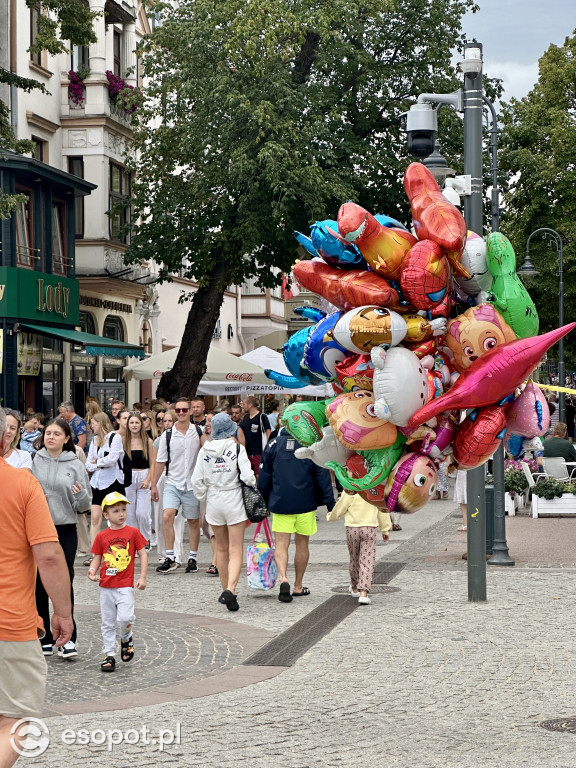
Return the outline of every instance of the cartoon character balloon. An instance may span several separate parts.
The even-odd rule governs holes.
[[[303,351],[302,362],[305,368],[312,375],[323,381],[329,382],[336,379],[336,365],[344,360],[349,353],[333,336],[333,329],[343,313],[336,312],[320,320],[310,331]]]
[[[471,308],[448,323],[448,330],[446,338],[446,345],[452,351],[454,368],[461,373],[470,367],[473,362],[492,349],[516,338],[513,331],[491,304],[484,303]]]
[[[397,438],[397,427],[388,422],[384,422],[377,418],[374,411],[374,397],[372,392],[359,390],[354,392],[337,396],[326,406],[326,415],[335,434],[343,445],[354,450],[369,450],[383,448],[393,444]]]
[[[447,294],[450,273],[447,260],[441,247],[430,240],[423,240],[413,246],[404,258],[400,283],[403,294],[413,306],[420,310],[428,310],[439,304]]]
[[[472,469],[481,465],[495,453],[506,433],[506,419],[503,406],[493,405],[472,412],[459,426],[454,440],[453,451],[453,457],[460,469]]]
[[[490,290],[492,283],[492,274],[488,268],[486,254],[486,243],[483,238],[471,231],[468,230],[466,244],[461,259],[461,263],[471,275],[470,279],[457,274],[455,277],[457,283],[468,296],[475,296],[482,292],[486,292]]]
[[[384,493],[387,507],[390,512],[397,512],[412,513],[424,506],[435,493],[438,481],[438,475],[436,467],[430,458],[413,453],[407,453],[400,459],[391,472],[385,485]]]
[[[328,423],[326,408],[331,399],[320,401],[310,401],[294,403],[286,407],[280,419],[282,424],[295,439],[303,446],[309,446],[318,441],[322,440],[324,436],[323,429]]]
[[[418,409],[428,402],[428,383],[425,369],[416,355],[408,349],[400,347],[393,347],[387,351],[381,347],[374,347],[371,352],[372,360],[375,370],[374,374],[373,389],[375,399],[374,410],[379,419],[391,421],[398,426],[407,426],[410,418]]]
[[[353,471],[348,472],[345,468],[335,461],[327,462],[326,467],[333,470],[338,480],[344,488],[353,491],[365,491],[378,485],[386,480],[402,453],[407,439],[399,433],[394,444],[385,448],[369,451],[361,451],[352,455],[363,457],[366,470],[361,479],[354,477]]]
[[[344,392],[348,392],[358,389],[370,391],[373,389],[374,366],[370,355],[362,355],[352,353],[335,366],[337,378],[340,385]]]
[[[534,382],[528,382],[522,393],[518,396],[506,411],[507,428],[512,434],[531,438],[545,435],[550,425],[550,413],[547,402],[540,388]]]
[[[352,450],[345,447],[336,437],[330,426],[324,426],[322,430],[323,436],[321,440],[308,446],[296,449],[295,454],[297,458],[304,459],[310,459],[319,466],[325,467],[327,463],[345,464],[349,457],[353,454]]]

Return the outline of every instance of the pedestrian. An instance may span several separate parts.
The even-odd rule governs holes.
[[[125,456],[130,460],[132,471],[132,484],[125,489],[125,494],[128,499],[130,507],[127,513],[127,524],[138,529],[149,543],[151,536],[151,500],[150,489],[155,453],[152,440],[148,436],[145,423],[140,413],[134,412],[129,416],[127,434],[123,442]]]
[[[441,499],[446,500],[449,498],[449,481],[447,472],[448,464],[448,460],[446,459],[437,465],[438,479],[436,492],[434,497],[437,501]]]
[[[280,414],[280,402],[274,398],[270,403],[270,410],[267,414],[271,430],[276,432],[278,425],[278,421]]]
[[[213,416],[211,423],[211,439],[201,447],[192,477],[192,482],[195,495],[198,500],[206,499],[206,520],[214,531],[216,554],[215,561],[223,590],[219,600],[224,603],[229,611],[237,611],[239,607],[236,592],[242,566],[244,537],[247,519],[242,496],[241,481],[255,487],[256,479],[244,447],[238,444],[235,435],[236,426],[227,413],[222,412]]]
[[[145,426],[146,432],[151,441],[154,441],[158,437],[158,433],[156,419],[156,414],[152,411],[141,411],[140,414]]]
[[[345,516],[346,536],[350,559],[349,566],[350,582],[349,591],[354,596],[358,596],[358,604],[367,605],[371,603],[369,595],[371,590],[373,574],[376,560],[376,550],[377,528],[381,530],[384,542],[388,542],[391,523],[389,514],[363,499],[361,495],[350,491],[344,490],[334,508],[327,515],[327,520],[333,521]]]
[[[462,517],[462,524],[458,527],[458,531],[463,532],[467,531],[467,471],[458,469],[456,472],[456,476],[453,500],[459,504]]]
[[[87,424],[75,411],[74,404],[70,401],[63,401],[58,408],[58,410],[61,418],[65,419],[69,423],[73,436],[74,445],[77,445],[84,450],[87,442]]]
[[[0,765],[7,768],[15,763],[18,757],[15,747],[22,749],[28,735],[29,719],[43,717],[47,669],[38,639],[48,630],[55,645],[62,647],[70,640],[73,630],[70,581],[63,551],[42,488],[32,474],[10,466],[0,457],[0,529],[2,533],[2,554],[0,564]],[[51,625],[43,625],[37,613],[35,598],[36,575],[37,571],[53,605]],[[4,452],[6,437],[6,419],[4,411],[0,409],[0,455]]]
[[[30,452],[18,448],[21,437],[21,417],[18,411],[11,409],[3,409],[6,417],[5,447],[3,457],[6,462],[11,466],[15,468],[22,468],[31,471],[32,465],[32,456]],[[38,437],[41,433],[38,430]]]
[[[110,420],[113,428],[116,428],[116,424],[118,416],[125,408],[125,402],[118,400],[114,400],[111,405],[110,416]]]
[[[567,462],[576,462],[576,447],[567,438],[567,425],[562,422],[558,422],[553,426],[552,435],[544,440],[543,458],[554,457],[561,457]]]
[[[205,414],[205,423],[203,433],[201,439],[201,445],[204,445],[205,442],[213,439],[211,431],[211,423],[212,419],[215,413],[211,411]]]
[[[22,429],[19,448],[26,451],[31,454],[35,454],[34,444],[37,439],[41,436],[42,432],[40,428],[40,423],[35,413],[31,416],[27,416]]]
[[[277,437],[267,445],[262,458],[262,465],[258,479],[258,487],[273,515],[272,529],[275,534],[275,555],[280,585],[279,601],[291,602],[294,597],[310,595],[310,589],[302,584],[309,558],[309,538],[317,532],[316,513],[318,505],[325,505],[331,511],[335,505],[333,489],[329,471],[308,459],[297,459],[294,451],[302,446],[282,427]],[[287,576],[288,553],[292,535],[294,535],[295,548],[294,565],[295,573],[294,588],[292,593]]]
[[[77,512],[88,510],[93,496],[84,464],[77,458],[70,425],[66,420],[58,418],[49,422],[37,444],[37,451],[33,463],[32,472],[40,484],[46,496],[51,517],[55,525],[58,539],[63,551],[69,574],[72,611],[74,604],[73,582],[74,576],[74,561],[78,545],[77,526]],[[45,627],[49,627],[49,596],[39,576],[36,582],[36,602],[38,613],[42,619]],[[58,648],[58,656],[65,659],[73,659],[78,655],[76,647],[77,632],[75,622],[71,639],[64,645]],[[54,643],[52,634],[48,628],[41,642],[44,655],[52,655]]]
[[[202,431],[200,427],[190,422],[190,401],[186,398],[178,398],[175,405],[176,422],[172,428],[165,430],[160,439],[151,488],[151,499],[156,502],[159,498],[157,485],[162,473],[166,470],[166,477],[163,496],[163,531],[166,550],[166,560],[155,570],[163,574],[174,573],[177,568],[174,551],[174,521],[180,506],[189,526],[190,549],[186,573],[194,573],[198,572],[197,561],[197,550],[199,545],[200,529],[199,521],[200,511],[199,503],[192,490],[191,478],[200,446]]]
[[[154,525],[154,529],[156,533],[156,543],[159,562],[163,563],[166,558],[166,550],[163,531],[163,508],[162,503],[166,476],[164,471],[159,477],[157,486],[158,494],[158,501],[152,500],[152,505]],[[174,557],[178,568],[182,563],[182,555],[185,521],[183,514],[177,514],[174,519],[173,527],[174,533]],[[163,423],[160,435],[154,442],[154,447],[156,455],[158,451],[161,433],[168,429],[172,428],[176,420],[176,415],[173,410],[167,409],[164,414]],[[155,462],[153,466],[155,469]]]
[[[92,489],[91,524],[91,541],[93,542],[101,527],[102,521],[102,513],[101,504],[105,496],[112,492],[116,491],[123,494],[125,489],[123,468],[124,454],[124,449],[121,435],[113,430],[109,419],[106,413],[95,414],[91,422],[91,427],[94,437],[89,449],[86,468],[90,476],[90,482]],[[85,567],[90,565],[91,557],[84,561]]]
[[[137,528],[126,525],[128,498],[117,492],[113,492],[105,496],[102,502],[102,513],[108,524],[108,528],[98,533],[92,545],[93,558],[87,575],[91,581],[99,582],[100,609],[102,622],[101,626],[105,657],[100,667],[102,672],[113,672],[115,668],[115,661],[117,645],[116,632],[116,623],[120,626],[121,661],[130,662],[134,656],[133,627],[135,617],[134,580],[135,555],[138,554],[140,561],[140,575],[135,585],[137,590],[145,590],[146,584],[148,558],[146,547],[147,541]]]
[[[271,430],[268,417],[260,412],[258,398],[253,396],[247,396],[242,403],[242,407],[245,415],[240,425],[247,453],[251,463],[255,475],[258,476],[264,448],[269,438]]]
[[[200,427],[204,427],[206,423],[205,410],[205,401],[201,398],[192,398],[190,405],[190,409],[192,420],[192,422]]]

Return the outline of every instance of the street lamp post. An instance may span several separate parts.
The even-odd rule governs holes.
[[[540,233],[549,238],[549,244],[555,248],[558,257],[559,275],[559,323],[560,327],[564,325],[564,294],[563,271],[563,244],[561,235],[555,230],[547,227],[535,229],[529,236],[526,243],[526,252],[524,264],[518,272],[519,276],[525,280],[530,279],[538,275],[538,271],[535,269],[530,260],[529,253],[530,242],[533,236]],[[559,340],[559,351],[558,372],[559,386],[564,388],[565,384],[564,339]],[[564,392],[559,392],[559,421],[565,422],[565,401]]]

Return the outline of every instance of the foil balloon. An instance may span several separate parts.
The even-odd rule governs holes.
[[[414,229],[419,240],[432,240],[444,250],[456,274],[469,278],[470,274],[460,262],[461,256],[466,243],[467,229],[463,216],[457,208],[445,198],[431,172],[422,163],[411,163],[406,170],[404,178],[404,186],[411,205]]]
[[[346,272],[329,266],[319,261],[302,261],[295,265],[293,270],[297,280],[303,287],[325,298],[332,304],[345,310],[349,310],[362,305],[372,305],[383,306],[393,309],[400,308],[398,292],[382,277],[373,272],[363,271],[356,271]]]
[[[406,227],[401,223],[397,220],[384,214],[377,213],[375,216],[376,220],[383,226],[394,229],[399,229],[403,230],[408,231]]]
[[[454,368],[461,373],[470,367],[472,363],[492,349],[516,338],[515,333],[491,304],[484,303],[471,308],[449,322],[445,341],[447,346],[452,351]]]
[[[499,232],[493,232],[487,239],[487,259],[488,267],[493,277],[492,285],[490,291],[490,300],[519,338],[533,336],[538,333],[539,321],[536,308],[529,295],[516,273],[516,257],[509,240]]]
[[[435,336],[442,336],[446,333],[447,327],[447,321],[444,317],[440,317],[433,320],[429,320],[419,315],[404,315],[404,319],[407,327],[405,341],[407,343],[418,343]]]
[[[350,392],[356,389],[371,391],[373,388],[373,383],[374,367],[370,355],[349,354],[346,358],[335,366],[337,379],[340,386],[344,392]]]
[[[339,232],[345,241],[356,245],[372,269],[388,279],[398,280],[401,274],[403,257],[417,241],[413,235],[404,229],[393,229],[381,225],[375,217],[362,207],[354,203],[348,202],[340,207],[337,218]]]
[[[321,440],[309,446],[298,448],[295,452],[296,457],[300,459],[310,459],[319,466],[325,467],[330,462],[336,462],[338,466],[341,464],[345,464],[349,457],[353,454],[352,450],[347,448],[340,443],[330,426],[324,426],[322,430],[323,436]]]
[[[482,291],[486,292],[489,291],[492,283],[492,274],[488,268],[486,254],[486,243],[483,238],[471,231],[468,230],[466,244],[461,259],[462,264],[470,274],[471,278],[466,278],[458,274],[455,277],[457,283],[464,292],[469,296],[475,296]]]
[[[394,347],[387,351],[381,347],[373,347],[371,354],[374,369],[373,390],[375,399],[374,408],[376,416],[382,420],[390,421],[398,426],[407,426],[412,415],[427,402],[429,393],[426,372],[421,362],[415,354],[406,348]]]
[[[407,300],[418,310],[428,310],[439,304],[445,297],[447,292],[450,273],[447,260],[441,247],[430,240],[423,240],[413,246],[404,258],[400,283],[402,291]]]
[[[545,435],[550,425],[550,413],[547,402],[540,388],[532,382],[528,382],[522,393],[515,399],[506,412],[506,419],[509,432],[515,435],[531,438]]]
[[[274,381],[277,385],[290,389],[295,389],[310,385],[317,385],[324,381],[302,367],[301,362],[303,355],[305,346],[311,331],[313,327],[307,327],[299,330],[291,336],[282,348],[285,363],[292,376],[276,372],[270,369],[265,369],[264,371],[267,377]]]
[[[367,265],[365,260],[358,249],[354,244],[344,241],[337,236],[338,224],[333,220],[326,220],[312,224],[310,238],[316,251],[324,260],[329,265],[343,269],[366,269]]]
[[[355,452],[348,460],[346,465],[351,477],[361,479],[367,475],[368,471],[368,465],[365,457]],[[381,509],[386,510],[386,503],[384,493],[384,483],[371,487],[365,491],[359,491],[362,498]]]
[[[397,512],[412,513],[423,507],[435,493],[438,481],[438,475],[436,467],[430,458],[413,453],[407,453],[395,465],[386,482],[384,492],[387,507],[390,512]]]
[[[503,407],[499,405],[492,405],[485,408],[472,411],[458,427],[453,446],[453,457],[460,469],[472,469],[481,465],[494,454],[504,437],[506,430],[506,418]]]
[[[503,400],[528,378],[548,349],[560,339],[576,327],[576,323],[572,323],[539,336],[516,340],[494,348],[475,361],[464,371],[447,392],[418,410],[410,419],[409,426],[414,428],[445,411],[486,406]]]
[[[382,421],[376,417],[374,410],[374,398],[371,392],[358,390],[354,392],[337,396],[326,406],[326,416],[336,436],[344,446],[356,450],[369,450],[386,447],[393,444],[397,438],[397,429],[392,423]]]
[[[411,450],[421,454],[429,456],[436,460],[441,460],[451,453],[451,447],[454,437],[456,427],[456,423],[454,418],[448,415],[443,417],[438,420],[438,424],[433,428],[427,425],[423,425],[412,435],[408,439],[408,444]]]
[[[385,481],[393,467],[400,457],[403,451],[406,439],[403,435],[399,434],[393,445],[381,449],[370,451],[360,451],[359,454],[364,460],[366,472],[361,479],[354,478],[349,471],[338,463],[333,461],[327,462],[326,467],[333,470],[337,479],[346,490],[357,491],[367,490]]]
[[[336,379],[336,365],[345,359],[349,353],[333,336],[332,332],[342,313],[336,312],[322,319],[311,329],[303,351],[302,362],[305,369],[322,381],[328,382]]]
[[[350,351],[363,354],[368,353],[374,346],[381,345],[391,346],[399,344],[405,337],[407,329],[405,320],[398,313],[376,306],[369,305],[359,307],[344,314],[335,325],[333,333],[334,338],[344,347]]]
[[[297,241],[308,253],[314,257],[320,257],[320,255],[315,248],[311,238],[297,231],[293,231],[293,235]]]
[[[324,436],[323,429],[328,423],[326,415],[326,406],[331,400],[310,401],[294,403],[286,407],[280,419],[281,423],[294,438],[303,446],[309,446],[318,441],[322,440]]]

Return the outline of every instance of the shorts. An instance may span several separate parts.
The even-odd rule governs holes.
[[[199,519],[200,513],[200,503],[196,498],[192,490],[187,490],[179,489],[167,482],[164,487],[163,498],[163,509],[174,509],[178,510],[181,505],[184,519],[191,520],[195,520]]]
[[[206,521],[211,526],[229,526],[248,521],[243,503],[241,487],[224,490],[216,491],[208,490],[208,494],[206,508]]]
[[[255,455],[249,455],[248,457],[253,471],[256,477],[258,477],[262,460],[262,454]]]
[[[92,488],[92,505],[101,506],[102,502],[107,494],[114,492],[117,492],[124,495],[125,489],[123,485],[118,481],[116,481],[105,489],[100,489]]]
[[[272,531],[279,533],[296,533],[301,535],[312,536],[317,532],[316,511],[306,512],[308,513],[294,514],[281,514],[273,513],[272,518]]]
[[[41,717],[44,705],[47,673],[47,666],[38,639],[28,641],[0,641],[0,666],[2,673],[0,680],[0,715],[10,718]]]

